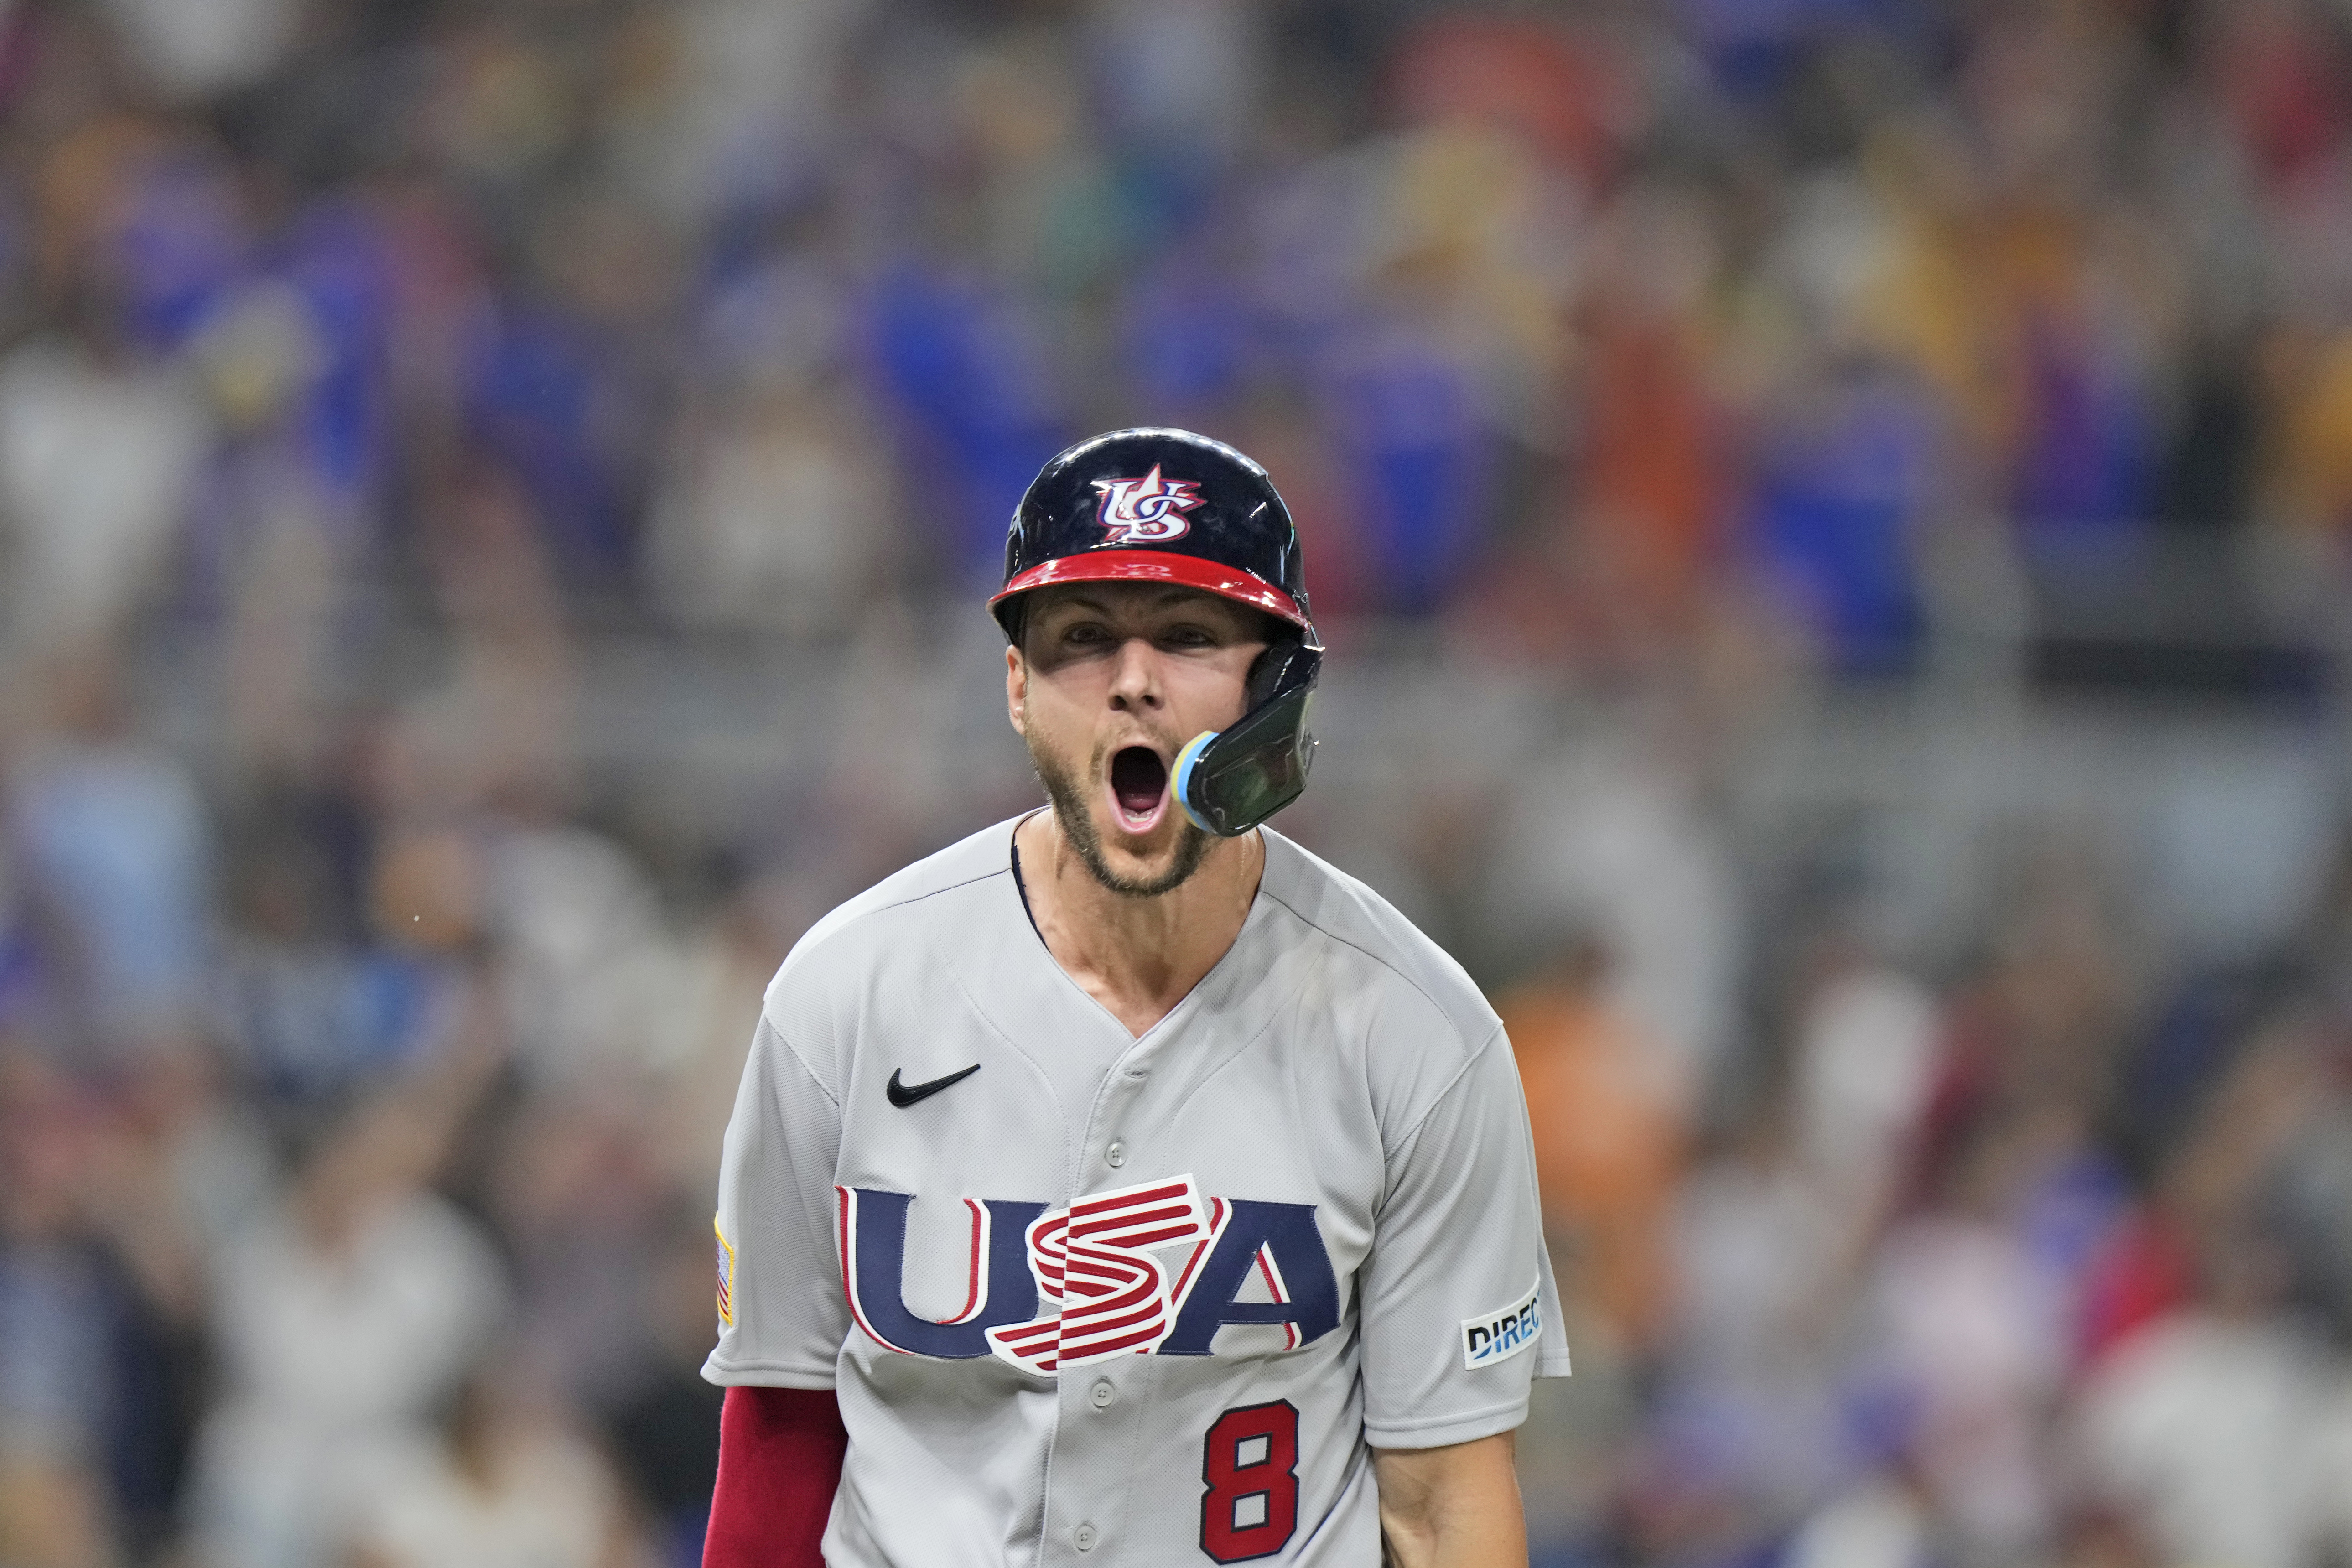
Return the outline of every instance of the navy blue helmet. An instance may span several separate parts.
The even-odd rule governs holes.
[[[1132,428],[1103,434],[1071,447],[1047,463],[1017,505],[1008,531],[1003,587],[989,603],[1010,637],[1017,631],[1017,600],[1030,590],[1064,582],[1116,580],[1163,582],[1200,588],[1265,610],[1308,634],[1312,626],[1297,532],[1286,506],[1263,468],[1223,443],[1174,428]]]
[[[1271,479],[1258,464],[1226,445],[1178,428],[1145,427],[1109,432],[1072,446],[1047,463],[1017,504],[1008,532],[1003,586],[988,603],[1009,638],[1018,642],[1022,596],[1062,583],[1118,581],[1162,583],[1200,589],[1256,608],[1276,618],[1283,631],[1251,668],[1245,716],[1226,731],[1205,732],[1184,746],[1173,763],[1172,793],[1195,825],[1224,837],[1244,833],[1297,798],[1304,787],[1315,743],[1305,725],[1323,652],[1314,632],[1296,527]]]

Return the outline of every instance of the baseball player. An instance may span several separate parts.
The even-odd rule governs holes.
[[[719,1210],[719,1336],[704,1374],[729,1388],[706,1568],[1000,1568],[1006,1564],[1525,1564],[1526,1545],[1509,1447],[1536,1376],[1568,1373],[1518,1080],[1500,1024],[1462,970],[1377,895],[1260,824],[1302,791],[1313,744],[1305,726],[1319,661],[1293,523],[1265,471],[1229,447],[1174,429],[1128,429],[1076,445],[1045,468],[1014,512],[995,614],[1007,634],[1007,702],[1051,804],[927,858],[829,914],[795,946],[769,989],[724,1147]]]

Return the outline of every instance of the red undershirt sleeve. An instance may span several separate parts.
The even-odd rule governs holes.
[[[702,1568],[823,1568],[821,1543],[839,1481],[848,1439],[834,1392],[826,1391],[745,1385],[728,1388],[722,1407],[719,1464]]]

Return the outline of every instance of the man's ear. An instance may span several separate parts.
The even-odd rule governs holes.
[[[1009,721],[1015,731],[1025,739],[1025,712],[1028,668],[1018,646],[1008,646],[1006,652],[1007,669],[1006,685]]]

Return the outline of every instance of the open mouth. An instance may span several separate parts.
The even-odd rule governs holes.
[[[1146,835],[1158,826],[1167,809],[1168,768],[1159,752],[1147,746],[1134,745],[1121,749],[1111,757],[1108,782],[1119,826],[1129,834]]]

